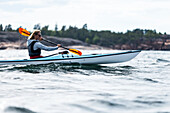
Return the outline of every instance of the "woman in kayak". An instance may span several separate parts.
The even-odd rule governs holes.
[[[30,58],[31,59],[44,57],[42,56],[41,55],[41,49],[44,50],[48,51],[57,50],[60,46],[61,48],[61,44],[59,44],[55,47],[50,47],[46,46],[39,42],[44,39],[42,38],[41,34],[41,31],[39,30],[35,30],[29,37],[27,41],[28,50]]]

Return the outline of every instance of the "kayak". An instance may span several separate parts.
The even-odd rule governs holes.
[[[0,65],[6,65],[10,64],[14,65],[18,64],[23,65],[40,64],[56,63],[59,64],[101,64],[118,63],[125,62],[130,60],[137,56],[141,51],[142,50],[132,50],[134,51],[129,51],[116,53],[104,54],[96,54],[80,55],[82,56],[77,55],[61,54],[56,55],[52,55],[45,57],[33,59],[29,59],[15,60],[0,60]]]

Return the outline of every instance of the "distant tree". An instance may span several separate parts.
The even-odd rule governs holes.
[[[48,35],[49,34],[48,31],[49,25],[45,25],[47,26],[42,27],[41,32],[43,35]]]
[[[61,31],[65,31],[66,30],[66,26],[65,25],[63,26],[62,27]]]
[[[12,27],[10,23],[9,25],[6,25],[4,31],[12,31]]]
[[[144,33],[143,30],[139,29],[136,29],[132,31],[137,37],[138,35],[138,38],[143,37]]]
[[[65,37],[66,26],[64,25],[63,27],[62,25],[61,32],[59,32],[59,34],[61,37]]]
[[[57,33],[56,32],[52,30],[48,30],[48,35],[51,36],[59,36],[55,34]]]
[[[57,23],[55,26],[55,35],[58,36],[59,36],[58,27]]]
[[[69,28],[65,31],[64,36],[72,38],[77,39],[78,35],[77,33],[78,31],[77,32],[78,28],[75,26],[76,27],[69,26]]]
[[[12,25],[10,23],[8,26],[8,31],[12,31]]]
[[[93,43],[95,44],[99,43],[100,39],[99,36],[95,35],[93,39]]]
[[[33,29],[35,29],[40,30],[41,28],[40,24],[36,24],[36,26],[35,24]]]
[[[151,30],[147,30],[145,36],[145,37],[149,39],[154,38],[156,37],[154,37],[156,33],[155,32]]]
[[[85,42],[87,43],[91,43],[90,42],[89,38],[86,38]]]
[[[82,28],[83,29],[87,29],[87,24],[84,24]]]
[[[55,32],[59,31],[58,30],[58,26],[59,25],[55,24]]]
[[[3,31],[3,26],[4,25],[0,24],[0,31]]]

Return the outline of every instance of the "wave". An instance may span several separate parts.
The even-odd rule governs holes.
[[[26,108],[20,107],[11,106],[7,107],[4,111],[4,112],[11,113],[38,113],[36,112],[35,112]]]
[[[170,62],[169,60],[161,59],[157,59],[157,62]]]
[[[102,111],[96,110],[88,106],[77,104],[72,104],[70,105],[78,108],[83,109],[84,109],[84,110],[96,113],[104,113]]]
[[[113,102],[106,100],[99,100],[93,99],[89,101],[94,102],[95,102],[99,104],[101,104],[112,107],[127,107],[125,105],[114,102]]]
[[[151,101],[147,100],[149,101],[145,100],[135,100],[134,102],[143,104],[152,105],[160,104],[164,104],[164,102],[162,101],[158,101],[156,100],[154,101],[155,100]]]
[[[148,81],[153,83],[157,83],[160,82],[149,78],[144,78],[145,81]]]
[[[108,101],[108,100],[94,99],[90,99],[92,100],[88,100],[88,104],[89,102],[93,104],[91,105],[95,105],[95,107],[91,106],[88,106],[80,104],[70,104],[70,105],[81,109],[85,109],[84,110],[96,113],[102,113],[104,112],[98,109],[96,109],[96,106],[100,106],[99,107],[102,105],[104,107],[108,107],[113,108],[113,107],[117,108],[121,107],[119,108],[126,108],[126,105],[121,104],[114,102]]]
[[[51,63],[51,64],[32,65],[20,66],[15,66],[11,68],[8,68],[5,70],[10,71],[16,71],[30,73],[50,73],[48,72],[55,73],[66,73],[64,74],[71,73],[75,73],[89,76],[92,75],[99,75],[101,74],[107,76],[113,76],[111,75],[118,76],[123,76],[131,74],[133,72],[132,70],[136,68],[128,65],[122,66],[110,66],[94,65],[86,65],[74,64],[70,65],[60,64]]]

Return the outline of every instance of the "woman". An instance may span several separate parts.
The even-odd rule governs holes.
[[[50,47],[46,46],[39,42],[44,39],[42,38],[41,34],[41,31],[39,30],[35,30],[29,37],[27,41],[28,50],[30,58],[31,59],[44,57],[42,56],[41,55],[41,49],[44,50],[48,51],[57,50],[59,46],[60,48],[61,46],[61,44],[59,44],[55,47]]]

